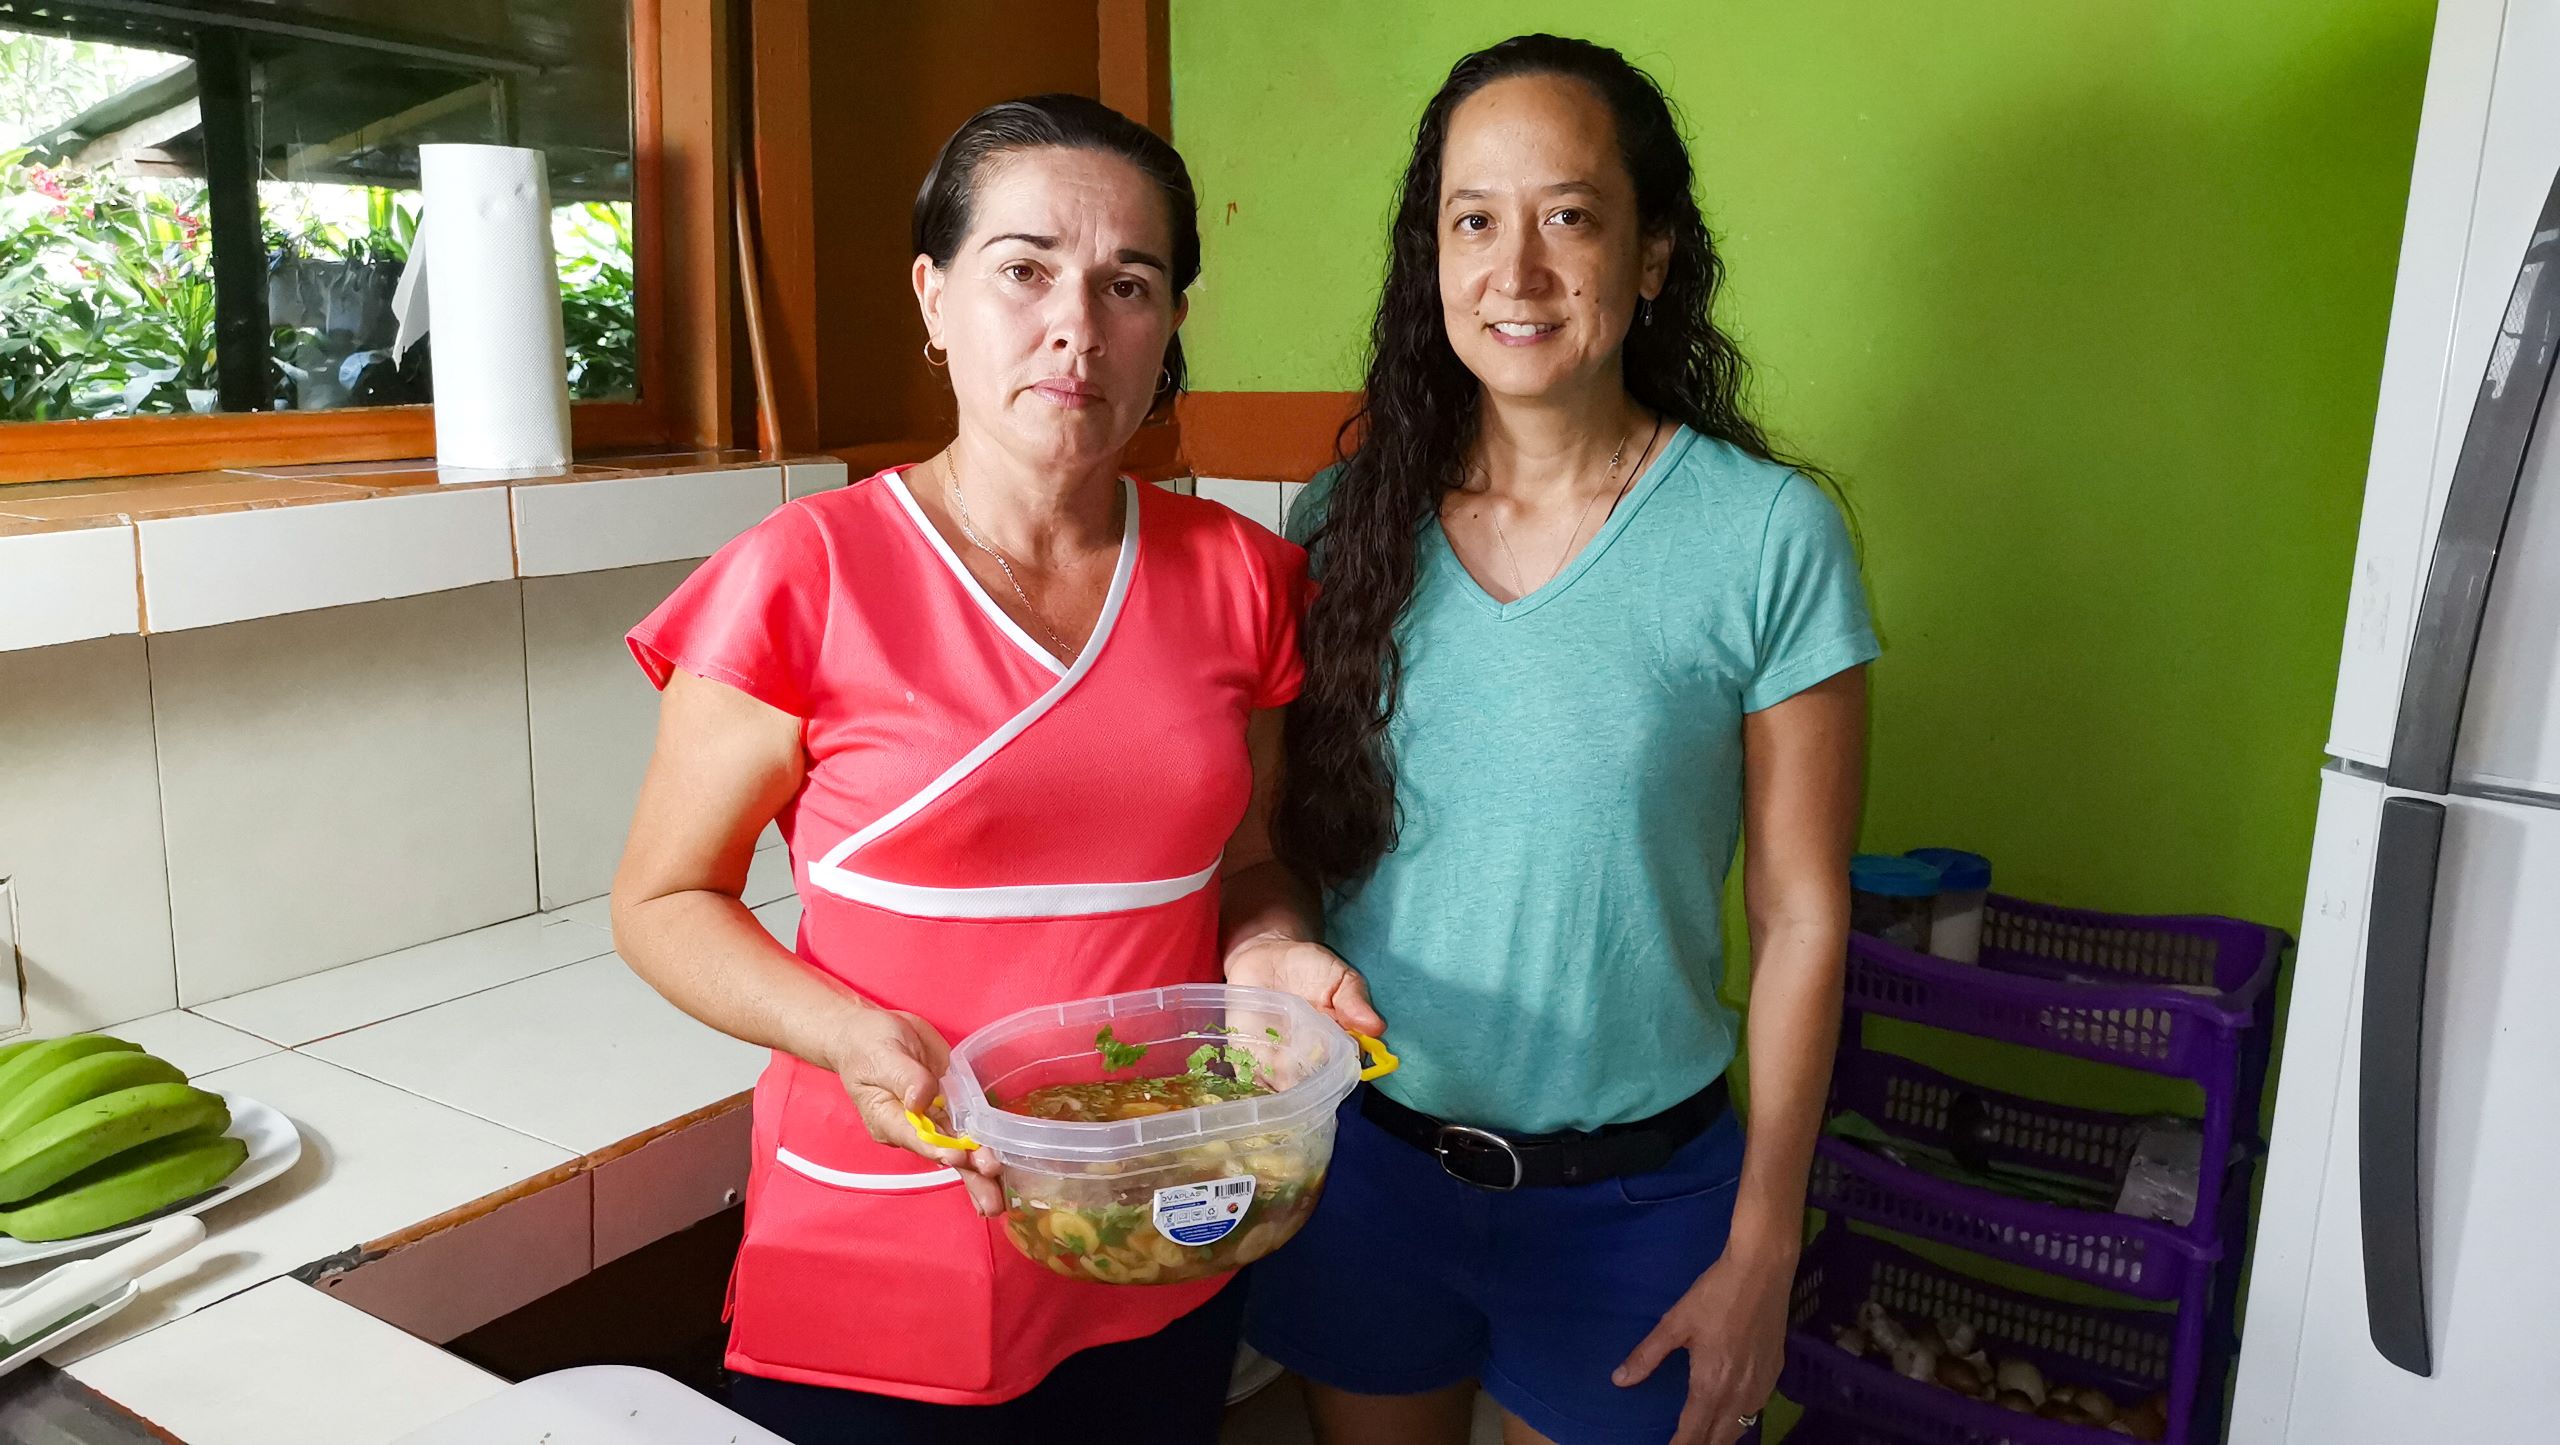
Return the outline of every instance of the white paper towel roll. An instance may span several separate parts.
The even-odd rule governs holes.
[[[423,218],[397,307],[401,314],[401,348],[418,332],[431,330],[437,457],[440,466],[479,469],[561,467],[570,459],[570,422],[559,276],[552,243],[551,204],[544,154],[535,149],[477,144],[420,145]]]

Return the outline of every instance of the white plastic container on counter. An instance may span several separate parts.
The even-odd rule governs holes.
[[[1993,877],[1991,861],[1979,854],[1948,848],[1910,849],[1905,856],[1940,869],[1940,890],[1933,903],[1931,926],[1927,951],[1938,957],[1963,964],[1978,964],[1985,906]]]
[[[1003,1164],[1008,1238],[1025,1256],[1061,1274],[1116,1284],[1174,1283],[1232,1271],[1292,1238],[1314,1208],[1332,1153],[1336,1109],[1359,1081],[1392,1071],[1396,1060],[1375,1040],[1356,1038],[1301,998],[1268,989],[1222,984],[1187,984],[1027,1009],[985,1026],[954,1048],[943,1080],[951,1133],[910,1114],[922,1137],[946,1147],[985,1147]],[[1004,1107],[1036,1090],[1122,1078],[1181,1074],[1205,1058],[1222,1070],[1242,1069],[1273,1091],[1113,1122],[1038,1118]]]

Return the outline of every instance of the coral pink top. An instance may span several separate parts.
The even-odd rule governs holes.
[[[1251,792],[1248,717],[1294,698],[1302,678],[1296,626],[1308,589],[1303,552],[1222,506],[1130,482],[1120,560],[1092,638],[1070,666],[1004,616],[889,471],[788,505],[714,555],[628,638],[653,683],[681,669],[737,688],[803,721],[807,782],[779,815],[803,903],[797,955],[880,1006],[916,1012],[953,1042],[1022,1007],[1219,977],[1217,866]],[[756,1085],[745,1235],[730,1287],[730,1367],[750,1374],[949,1403],[988,1403],[1023,1394],[1072,1351],[1151,1333],[1210,1298],[1223,1279],[1156,1288],[1065,1280],[1026,1260],[972,1206],[956,1174],[870,1139],[836,1075],[778,1051]]]

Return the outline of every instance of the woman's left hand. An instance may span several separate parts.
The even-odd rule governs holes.
[[[1673,1350],[1687,1349],[1690,1375],[1687,1400],[1672,1445],[1732,1445],[1749,1428],[1741,1421],[1758,1415],[1775,1388],[1783,1361],[1786,1318],[1794,1261],[1741,1259],[1728,1252],[1699,1278],[1614,1373],[1613,1382],[1624,1388],[1646,1380]]]
[[[1369,999],[1366,984],[1360,973],[1323,945],[1301,940],[1270,937],[1250,940],[1237,946],[1227,957],[1224,976],[1229,983],[1270,988],[1298,996],[1321,1009],[1348,1030],[1373,1037],[1384,1034],[1386,1026]]]

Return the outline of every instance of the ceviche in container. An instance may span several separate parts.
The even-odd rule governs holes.
[[[1024,1255],[1060,1274],[1112,1284],[1170,1284],[1231,1271],[1271,1252],[1297,1233],[1316,1205],[1334,1144],[1335,1110],[1359,1081],[1392,1072],[1396,1061],[1377,1040],[1354,1036],[1308,1002],[1280,991],[1239,985],[1188,984],[1027,1009],[985,1026],[954,1048],[943,1082],[949,1125],[909,1114],[921,1136],[940,1147],[989,1149],[1003,1166],[1006,1234]]]

